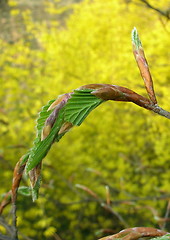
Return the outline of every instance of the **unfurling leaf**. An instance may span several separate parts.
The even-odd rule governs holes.
[[[142,49],[142,44],[139,37],[136,27],[134,27],[134,29],[132,31],[132,42],[136,49],[137,50],[139,50],[140,46]]]

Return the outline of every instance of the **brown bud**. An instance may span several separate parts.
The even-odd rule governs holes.
[[[33,189],[35,185],[39,178],[41,174],[41,167],[42,163],[40,162],[39,164],[30,171],[29,170],[29,174],[31,185],[31,186]]]
[[[62,102],[64,101],[65,104],[70,97],[71,97],[71,93],[67,93],[67,94],[60,95],[50,106],[47,111],[49,111],[57,107],[57,105],[58,105]]]
[[[49,134],[58,116],[59,112],[65,104],[65,102],[63,99],[55,108],[53,111],[46,120],[45,123],[45,125],[42,131],[41,136],[41,141],[43,141]]]
[[[51,130],[51,126],[50,125],[46,125],[46,127],[45,125],[41,133],[41,141],[43,141],[49,134]]]
[[[73,124],[69,122],[65,122],[61,127],[58,133],[58,134],[62,134],[68,132],[73,126]]]
[[[91,93],[92,94],[106,101],[106,100],[123,101],[132,102],[142,107],[149,109],[151,104],[150,100],[142,96],[127,88],[115,85],[105,84],[105,86],[96,90]]]
[[[158,103],[157,102],[154,90],[152,78],[151,73],[150,73],[148,64],[145,57],[144,58],[142,54],[142,56],[138,54],[135,55],[135,56],[138,67],[140,71],[140,73],[144,81],[145,86],[148,93],[149,97],[154,104]]]

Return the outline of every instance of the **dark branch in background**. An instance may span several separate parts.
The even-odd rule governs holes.
[[[101,199],[97,194],[87,187],[83,185],[77,184],[76,183],[76,187],[80,188],[81,189],[87,193],[91,196],[93,196],[91,197],[97,201],[95,202],[98,202],[102,208],[103,208],[108,212],[112,214],[112,215],[117,217],[117,218],[123,226],[127,228],[128,226],[127,222],[125,220],[117,211],[113,210],[111,206],[110,205],[110,200],[108,204],[108,199],[106,199],[106,201]]]
[[[170,201],[169,199],[167,206],[167,207],[164,218],[167,219],[170,219]],[[167,220],[166,222],[165,220],[162,226],[162,229],[165,229],[166,227]],[[169,221],[170,221],[170,220],[169,220]]]
[[[165,17],[169,20],[170,18],[170,7],[165,10],[164,11],[152,5],[146,0],[138,0],[141,2],[145,4],[145,6],[155,11],[159,14]]]
[[[14,240],[12,239],[14,238],[10,237],[14,235],[14,230],[13,226],[8,225],[2,216],[1,218],[0,216],[0,225],[4,227],[6,230],[6,232],[11,236],[4,235],[0,233],[0,240]],[[34,240],[30,238],[21,233],[18,234],[21,235],[23,239],[28,240]]]
[[[6,222],[4,218],[2,217],[0,217],[0,222],[1,226],[3,226],[6,230],[8,234],[12,235],[13,233],[13,227],[11,226],[7,223]],[[1,240],[1,237],[0,239]]]
[[[130,204],[128,205],[135,203],[133,202],[143,201],[154,200],[152,201],[158,200],[156,201],[162,200],[166,200],[170,198],[170,195],[164,195],[162,196],[157,196],[159,197],[154,196],[146,197],[138,197],[130,199],[114,200],[110,200],[110,205],[115,205],[126,204]],[[53,202],[57,205],[55,206],[64,207],[71,205],[83,204],[89,202],[89,203],[92,202],[98,202],[98,200],[93,198],[85,198],[87,199],[83,199],[78,201],[68,202],[63,202],[55,201]],[[51,201],[53,200],[49,198],[49,201]],[[102,199],[102,202],[104,202],[104,199]]]

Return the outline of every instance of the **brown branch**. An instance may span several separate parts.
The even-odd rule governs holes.
[[[132,102],[139,106],[152,111],[156,113],[169,119],[170,119],[170,112],[167,111],[163,109],[156,104],[155,104],[150,100],[146,98],[127,88],[115,85],[105,84],[91,84],[80,87],[79,89],[94,89],[91,94],[95,95],[95,96],[100,98],[106,101],[109,100],[119,101]]]
[[[16,213],[17,209],[16,202],[17,198],[17,194],[18,188],[20,184],[20,182],[22,178],[23,172],[25,168],[25,164],[21,165],[22,159],[22,157],[17,163],[14,169],[13,176],[12,187],[12,191],[11,189],[12,193],[11,197],[12,205],[12,214],[13,218],[12,221],[14,230],[13,233],[12,239],[14,240],[18,240],[18,236],[17,223],[17,217]]]
[[[162,236],[167,234],[169,233],[158,229],[157,229],[149,227],[134,227],[136,228],[131,228],[125,229],[116,234],[105,237],[104,237],[98,240],[111,240],[121,238],[123,240],[136,240],[143,237],[157,237]]]
[[[0,215],[1,215],[5,207],[11,203],[11,189],[10,191],[6,193],[0,205]]]

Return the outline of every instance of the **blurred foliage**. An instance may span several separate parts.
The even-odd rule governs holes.
[[[1,24],[4,34],[1,31],[0,48],[0,146],[0,167],[1,183],[0,194],[10,190],[13,167],[20,157],[32,146],[32,142],[35,136],[35,121],[37,113],[48,100],[56,98],[60,94],[68,92],[82,85],[93,83],[104,83],[120,85],[130,88],[141,94],[145,95],[145,89],[132,54],[130,34],[135,24],[139,32],[149,62],[155,85],[155,89],[160,106],[168,110],[170,99],[170,54],[169,49],[170,23],[158,14],[142,5],[134,4],[130,1],[92,0],[85,0],[80,3],[64,4],[58,1],[42,1],[39,9],[33,5],[33,9],[19,6],[21,1],[9,0],[8,15],[0,18],[1,23],[8,23],[5,30],[5,25]],[[162,226],[162,218],[166,213],[167,201],[163,196],[170,196],[169,184],[170,180],[170,121],[129,103],[107,102],[93,112],[80,128],[76,128],[64,137],[59,144],[55,144],[44,161],[43,170],[43,181],[39,199],[36,203],[32,203],[31,198],[19,195],[18,202],[18,215],[19,231],[34,239],[57,239],[58,234],[63,239],[85,239],[89,240],[99,237],[95,235],[102,229],[111,229],[116,232],[125,227],[124,222],[120,221],[115,214],[108,211],[100,205],[106,198],[105,185],[109,186],[113,210],[123,218],[127,226]],[[76,188],[75,184],[83,184],[95,192],[102,201],[99,201],[80,189]],[[166,8],[170,1],[164,0],[159,1],[159,7]],[[8,216],[9,206],[4,210],[4,216]],[[158,4],[157,0],[150,0],[153,5]],[[25,176],[23,185],[28,184]]]

